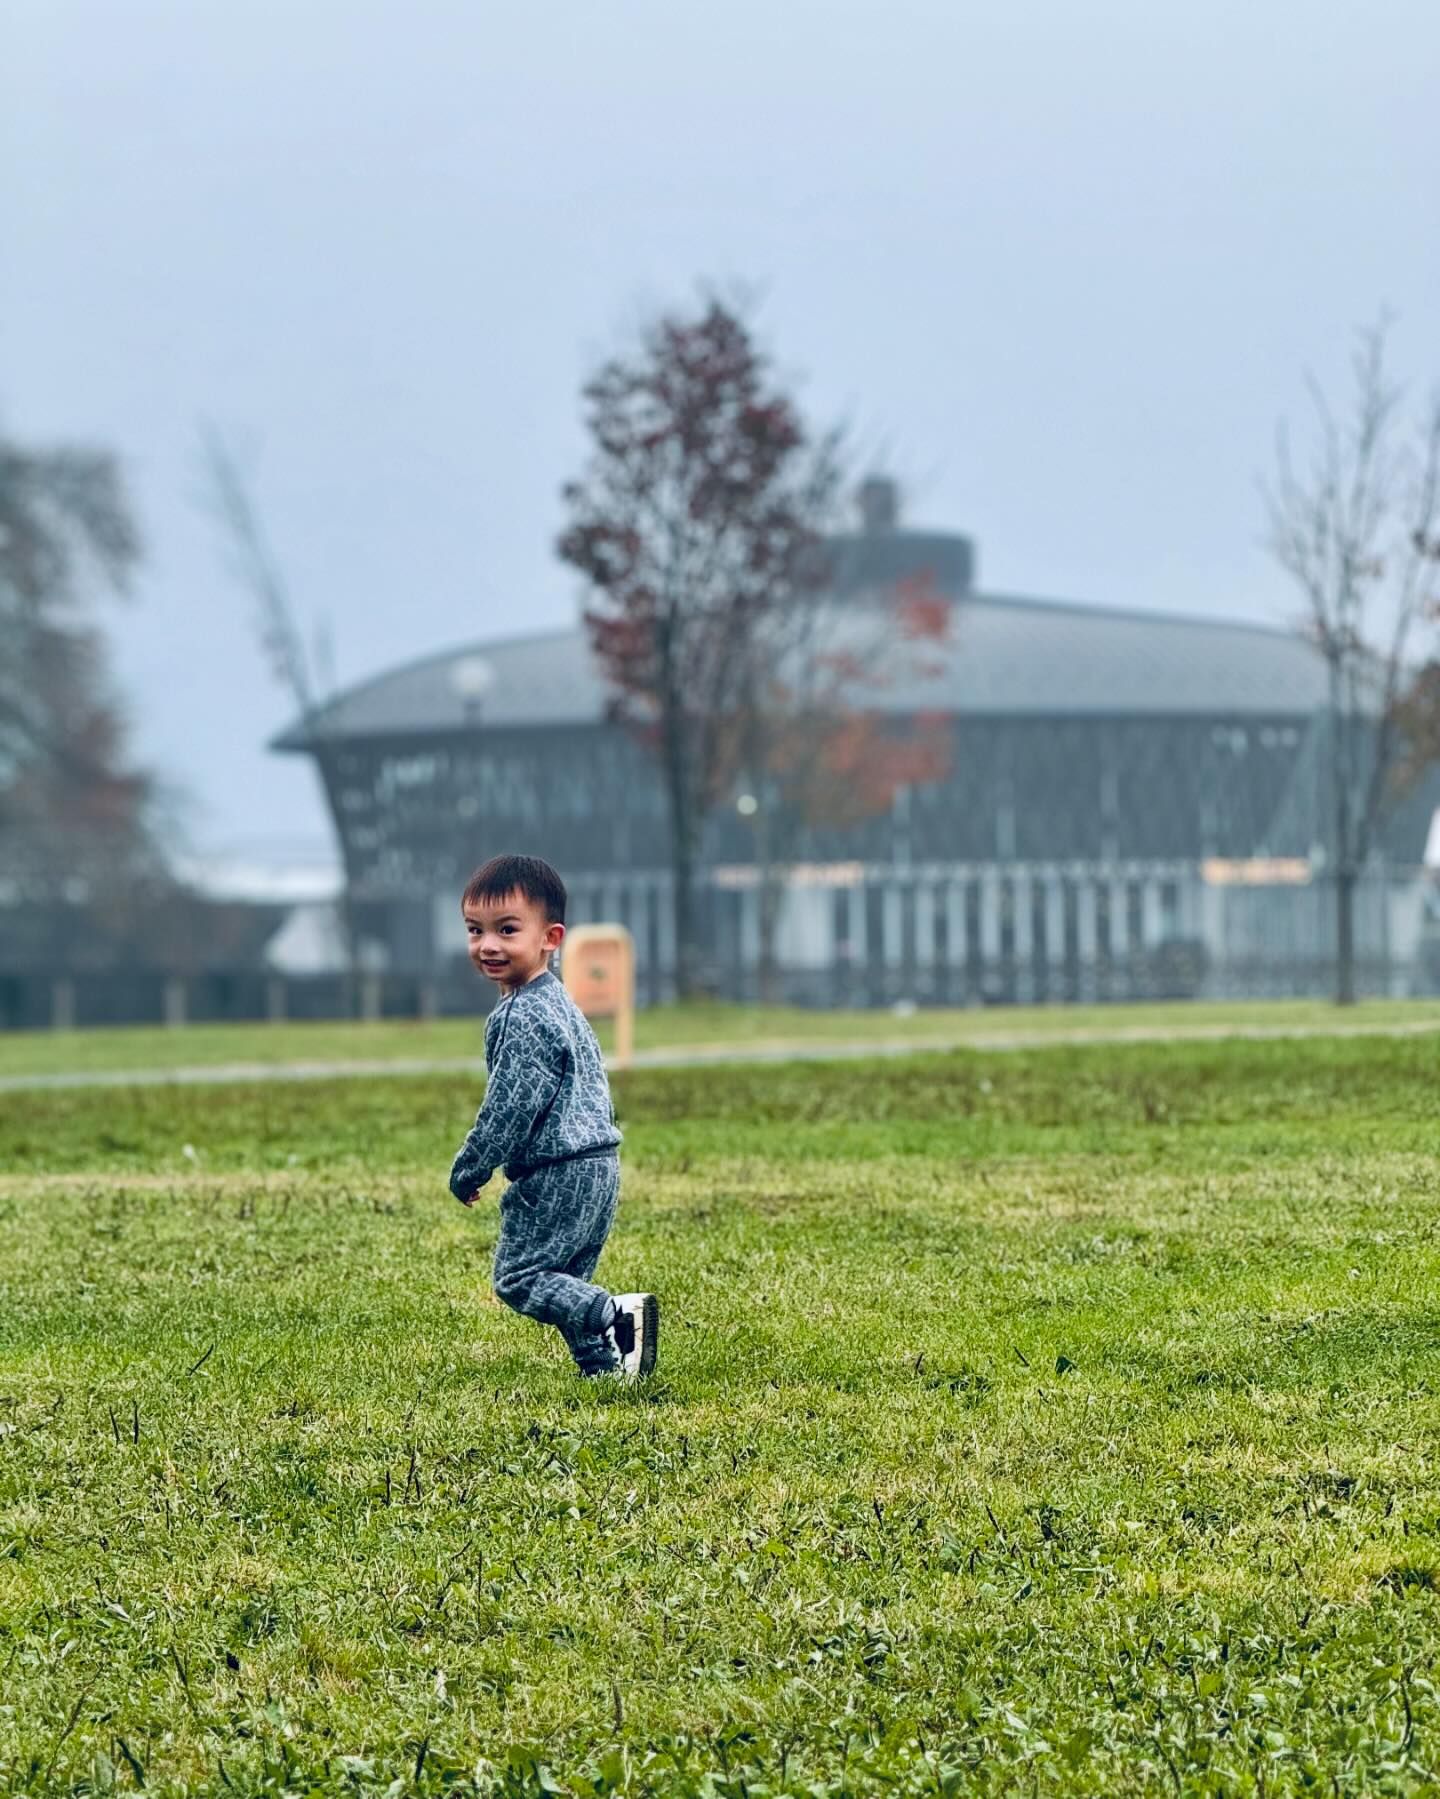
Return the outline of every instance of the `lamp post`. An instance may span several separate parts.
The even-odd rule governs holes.
[[[494,687],[496,678],[493,666],[484,658],[477,656],[466,656],[456,663],[450,671],[451,686],[461,701],[463,715],[467,724],[478,723],[482,702]]]

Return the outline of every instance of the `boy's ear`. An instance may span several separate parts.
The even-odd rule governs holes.
[[[544,939],[545,946],[552,953],[559,950],[566,935],[566,925],[556,922],[550,924],[547,928]]]

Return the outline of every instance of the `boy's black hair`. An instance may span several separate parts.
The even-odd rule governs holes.
[[[471,875],[462,896],[462,906],[482,902],[494,903],[515,892],[543,909],[547,923],[565,923],[568,896],[564,883],[557,871],[548,862],[536,857],[521,855],[498,855],[488,860]]]

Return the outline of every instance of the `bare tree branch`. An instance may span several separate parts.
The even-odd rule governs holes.
[[[1426,585],[1440,508],[1440,400],[1421,430],[1411,433],[1402,415],[1403,391],[1385,371],[1389,320],[1361,331],[1352,360],[1352,398],[1348,417],[1339,418],[1316,380],[1306,380],[1314,414],[1312,451],[1306,472],[1297,473],[1284,424],[1277,433],[1275,479],[1265,490],[1271,553],[1300,589],[1306,610],[1305,627],[1326,663],[1329,695],[1327,723],[1330,763],[1331,853],[1336,891],[1337,997],[1343,1004],[1354,998],[1354,895],[1400,773],[1417,765],[1399,760],[1403,735],[1416,731],[1415,674],[1411,661],[1416,631],[1427,619]]]
[[[302,719],[309,719],[316,709],[317,689],[300,619],[235,457],[219,431],[206,423],[200,429],[203,468],[207,478],[206,503],[223,530],[232,574],[254,599],[261,646],[277,679],[289,694]]]
[[[110,686],[107,656],[90,607],[98,591],[124,594],[140,554],[140,541],[118,464],[105,452],[70,447],[36,450],[0,439],[0,867],[19,892],[42,902],[80,886],[108,885],[118,906],[128,885],[167,879],[152,817],[154,782],[129,762],[125,721]]]

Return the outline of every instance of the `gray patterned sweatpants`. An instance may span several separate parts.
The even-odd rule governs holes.
[[[565,1161],[536,1170],[510,1185],[500,1200],[500,1232],[495,1254],[493,1282],[495,1294],[507,1307],[558,1328],[582,1373],[597,1373],[613,1364],[614,1348],[604,1333],[611,1316],[610,1293],[590,1281],[614,1219],[619,1194],[619,1159],[612,1154]]]

